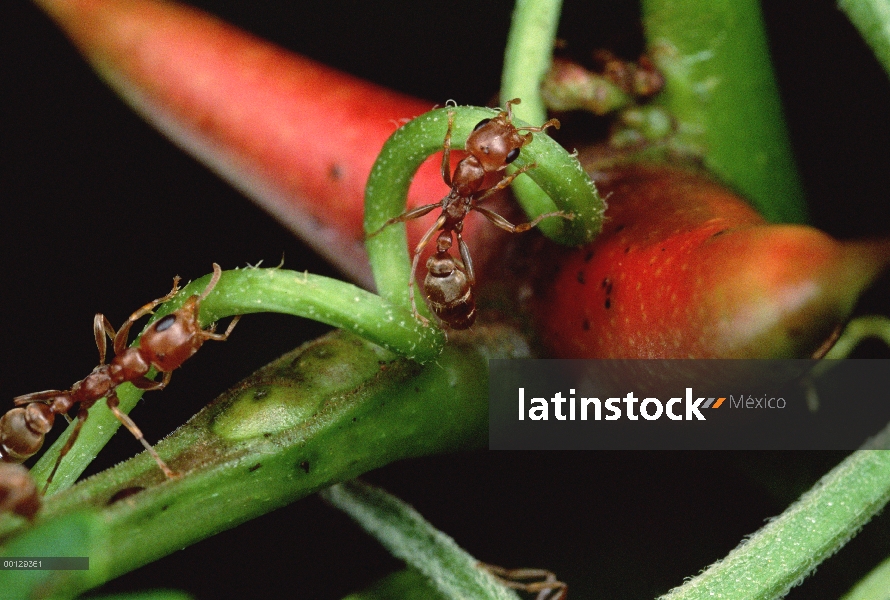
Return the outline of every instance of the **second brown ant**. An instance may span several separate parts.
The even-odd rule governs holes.
[[[0,462],[0,513],[15,513],[32,521],[40,508],[41,502],[35,483],[27,469],[20,465]]]
[[[173,298],[179,290],[179,277],[175,277],[173,288],[167,295],[149,302],[132,314],[117,332],[106,317],[100,313],[95,315],[93,328],[100,361],[90,374],[67,390],[48,390],[19,396],[14,399],[15,407],[0,417],[0,460],[10,463],[21,463],[36,453],[42,446],[45,434],[51,430],[56,415],[68,416],[74,405],[79,404],[74,429],[62,448],[45,486],[46,491],[63,459],[73,446],[92,406],[102,398],[118,420],[140,441],[169,479],[176,476],[147,441],[132,419],[120,410],[116,388],[126,381],[145,391],[165,389],[171,379],[172,371],[178,368],[208,340],[225,341],[241,317],[236,315],[223,334],[215,333],[215,324],[206,330],[201,327],[198,318],[201,303],[217,285],[222,273],[221,268],[214,262],[212,278],[202,293],[190,296],[179,309],[159,319],[146,330],[137,347],[127,347],[128,336],[133,323],[152,312],[157,306]],[[106,364],[106,334],[113,342],[114,358]],[[151,380],[147,375],[152,368],[164,375],[160,381]]]
[[[443,144],[442,177],[451,190],[441,201],[408,210],[388,220],[368,237],[373,237],[390,225],[419,218],[438,208],[442,210],[441,215],[423,236],[414,250],[409,285],[409,295],[414,316],[426,324],[428,320],[418,313],[414,292],[414,275],[422,252],[437,231],[441,231],[437,244],[437,252],[428,260],[425,287],[433,311],[440,320],[454,329],[467,329],[473,324],[476,314],[472,288],[475,283],[475,275],[469,250],[462,237],[463,219],[474,209],[496,226],[511,233],[524,232],[534,227],[545,218],[557,216],[572,220],[574,215],[558,211],[543,214],[529,222],[517,225],[479,204],[496,192],[505,188],[519,175],[535,167],[534,163],[521,167],[492,186],[484,186],[487,174],[502,171],[519,157],[521,148],[531,142],[533,133],[541,132],[550,127],[559,128],[559,121],[553,118],[539,127],[516,127],[512,121],[512,106],[521,102],[518,98],[506,102],[506,109],[494,117],[484,119],[477,123],[467,140],[465,149],[469,154],[458,163],[452,175],[450,171],[451,138],[454,122],[454,112],[448,112],[448,125]],[[456,236],[461,260],[452,257],[448,251],[452,244],[452,233]]]

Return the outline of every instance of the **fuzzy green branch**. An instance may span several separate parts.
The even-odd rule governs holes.
[[[454,540],[434,527],[410,506],[382,490],[357,481],[353,481],[334,486],[320,493],[324,499],[345,512],[390,551],[395,556],[405,561],[425,576],[444,598],[455,600],[470,598],[481,600],[519,600],[515,592],[498,583],[490,574],[479,568],[479,561],[457,545]]]
[[[473,107],[452,107],[431,111],[409,122],[394,133],[386,143],[372,169],[366,188],[364,225],[366,233],[376,232],[388,219],[404,213],[408,189],[413,175],[426,158],[442,149],[450,111],[455,114],[452,147],[462,148],[473,128],[480,120],[497,116],[496,110]],[[518,168],[535,162],[538,166],[525,173],[548,194],[548,205],[527,215],[532,218],[544,212],[562,210],[577,215],[573,220],[547,219],[553,225],[548,228],[541,227],[542,231],[557,242],[569,245],[579,245],[594,239],[601,229],[605,207],[593,184],[576,159],[545,134],[535,134],[532,143],[524,147],[520,156],[514,163]],[[378,290],[382,297],[400,306],[410,309],[407,283],[411,274],[406,230],[404,223],[398,223],[384,229],[366,242],[372,269]],[[518,126],[529,125],[516,120]]]
[[[513,13],[511,26],[505,51],[505,59],[501,82],[501,101],[518,97],[523,100],[522,104],[514,108],[514,112],[519,118],[534,123],[544,122],[547,118],[546,111],[541,92],[541,85],[551,65],[553,51],[562,4],[562,0],[517,0]]]
[[[410,312],[356,286],[329,278],[281,269],[259,269],[250,268],[224,272],[218,285],[202,304],[200,319],[206,325],[229,316],[262,312],[275,312],[313,319],[350,331],[394,353],[422,362],[433,360],[440,354],[444,345],[444,335],[436,328],[425,327],[411,316]],[[75,445],[63,461],[49,491],[64,489],[72,484],[117,430],[119,423],[101,400],[92,409]],[[60,451],[70,432],[70,427],[44,455],[31,471],[40,486],[44,484]],[[201,292],[209,280],[209,275],[190,283],[173,299],[160,307],[152,321],[176,309],[192,294]],[[143,393],[127,383],[118,389],[122,411],[130,412]]]
[[[837,5],[847,16],[860,33],[863,38],[869,45],[887,73],[890,74],[890,5],[884,0],[840,0]]]
[[[483,333],[473,346],[451,343],[434,363],[425,366],[396,356],[378,346],[346,332],[336,331],[280,358],[214,401],[182,427],[154,447],[169,465],[182,476],[168,481],[147,452],[47,498],[34,526],[11,514],[0,516],[0,540],[3,556],[89,556],[89,571],[30,571],[25,590],[19,572],[0,570],[0,590],[16,590],[14,597],[71,597],[128,571],[340,481],[351,479],[369,470],[400,459],[482,446],[487,443],[487,354],[498,350],[486,347]]]
[[[836,552],[890,500],[890,451],[865,450],[856,452],[825,476],[808,492],[782,514],[744,541],[726,557],[683,585],[662,596],[661,600],[701,600],[717,598],[731,598],[735,600],[772,600],[783,597],[791,587],[799,583],[824,560]]]
[[[542,97],[541,86],[552,62],[552,57],[562,4],[562,0],[517,0],[514,10],[505,53],[504,66],[501,81],[501,102],[514,98],[521,98],[523,103],[514,107],[514,113],[518,118],[531,123],[542,123],[547,120],[546,108]],[[513,185],[516,198],[528,215],[536,215],[552,210],[547,194],[530,179],[518,178]],[[552,236],[558,223],[545,221],[538,225],[545,235]]]
[[[890,558],[886,559],[861,580],[848,592],[839,600],[887,600],[890,596]]]
[[[845,327],[841,335],[825,356],[824,359],[842,359],[848,357],[857,346],[864,340],[870,338],[879,339],[890,347],[890,318],[883,315],[865,315],[851,320]],[[817,373],[819,368],[817,364]]]
[[[377,581],[367,588],[350,594],[341,600],[389,600],[396,598],[403,600],[448,600],[422,573],[412,568],[406,568],[390,574]]]
[[[665,87],[658,99],[678,121],[677,134],[679,143],[698,150],[710,170],[745,196],[768,219],[775,222],[806,222],[807,214],[803,193],[784,122],[778,90],[772,70],[759,0],[718,0],[704,4],[698,0],[642,0],[643,18],[650,56],[665,77]]]

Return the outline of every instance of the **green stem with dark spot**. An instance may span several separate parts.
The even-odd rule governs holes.
[[[412,316],[410,312],[356,286],[330,278],[280,269],[248,269],[224,272],[218,284],[201,305],[201,322],[206,325],[229,316],[262,312],[278,312],[312,319],[345,329],[373,342],[395,354],[425,362],[435,359],[441,352],[444,345],[444,334],[436,328],[425,327]],[[119,422],[101,400],[92,408],[75,445],[62,462],[50,487],[50,492],[66,488],[72,484],[117,430]],[[31,473],[42,488],[70,431],[70,427],[35,465]],[[209,280],[209,275],[190,283],[176,297],[159,308],[151,322],[175,310],[191,295],[203,291]],[[128,412],[136,405],[143,392],[126,383],[118,388],[121,410]],[[199,352],[193,360],[200,360]]]
[[[451,343],[433,364],[422,366],[351,334],[337,331],[290,353],[262,369],[212,403],[174,433],[155,446],[161,456],[181,477],[167,480],[146,452],[47,498],[35,524],[30,525],[12,514],[0,515],[0,540],[3,556],[90,556],[89,571],[40,571],[30,576],[26,598],[39,586],[47,598],[71,597],[128,571],[340,481],[351,479],[369,470],[400,459],[482,446],[487,443],[487,357],[495,348],[487,348],[484,335],[470,345]],[[19,572],[0,570],[0,590],[16,589]]]

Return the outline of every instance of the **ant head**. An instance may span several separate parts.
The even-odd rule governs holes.
[[[501,112],[495,118],[481,120],[467,139],[466,150],[478,160],[486,172],[500,171],[519,157],[521,147],[530,142],[532,138],[531,132],[522,136],[512,123],[509,112]]]
[[[194,295],[185,301],[181,308],[163,317],[150,326],[143,335],[140,342],[140,352],[145,360],[162,372],[169,372],[177,368],[197,351],[204,339],[200,334],[201,329],[197,316],[200,300],[200,296]]]
[[[496,117],[489,119],[484,119],[477,124],[467,140],[466,148],[480,163],[486,172],[490,172],[502,170],[519,157],[521,148],[532,141],[532,132],[540,132],[550,127],[554,127],[558,129],[560,125],[558,120],[552,119],[540,127],[514,127],[512,120],[512,106],[521,103],[520,99],[516,98],[506,103],[507,110],[499,113]]]

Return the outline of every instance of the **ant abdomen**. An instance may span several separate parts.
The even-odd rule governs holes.
[[[428,273],[424,281],[424,285],[429,305],[437,317],[453,329],[467,329],[474,323],[476,316],[476,309],[472,286],[469,281],[467,275],[455,259],[446,251],[441,251],[428,258],[427,265]]]
[[[20,463],[35,454],[42,447],[45,433],[51,430],[54,420],[54,414],[48,405],[41,403],[33,403],[23,407],[17,407],[4,414],[0,419],[0,458],[5,462]]]

